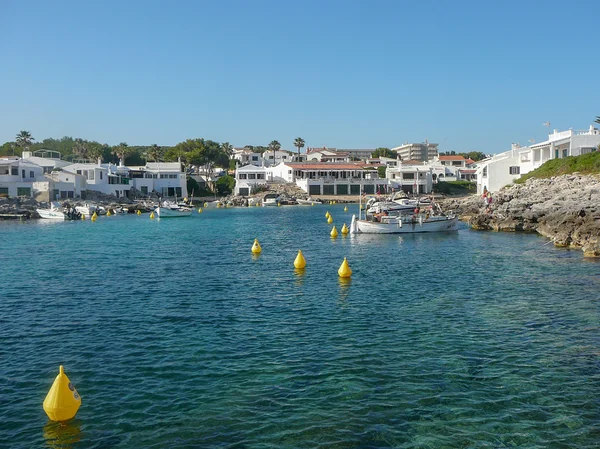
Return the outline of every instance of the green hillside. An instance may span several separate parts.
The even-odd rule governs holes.
[[[577,172],[582,173],[600,173],[600,150],[579,156],[575,156],[559,159],[554,159],[547,162],[538,168],[522,176],[514,183],[523,183],[530,178],[544,178]]]

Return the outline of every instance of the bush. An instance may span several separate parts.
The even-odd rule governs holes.
[[[226,195],[231,194],[235,186],[235,178],[228,175],[224,175],[219,178],[215,185],[217,192],[221,195]]]
[[[436,193],[451,194],[461,194],[476,193],[476,183],[468,181],[440,181],[436,184],[434,184],[434,190]]]
[[[553,159],[548,161],[541,166],[515,180],[515,183],[523,183],[530,178],[544,178],[577,172],[584,173],[596,173],[600,172],[600,151],[594,151],[594,152],[578,156],[572,156],[560,159]]]

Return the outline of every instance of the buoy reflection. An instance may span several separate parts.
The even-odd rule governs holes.
[[[80,421],[77,418],[72,420],[63,422],[56,422],[50,421],[43,427],[43,436],[46,441],[47,447],[54,449],[69,449],[74,446],[80,441],[81,437]]]

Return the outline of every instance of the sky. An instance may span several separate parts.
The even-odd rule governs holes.
[[[294,150],[293,139],[303,137],[307,147],[360,148],[395,147],[407,142],[438,142],[440,151],[499,153],[508,150],[513,142],[545,141],[549,130],[587,129],[600,114],[600,68],[597,0],[552,1],[520,0],[486,1],[372,0],[264,1],[192,0],[64,1],[0,0],[0,144],[14,139],[19,130],[29,130],[37,141],[65,136],[79,137],[113,145],[126,141],[130,145],[174,145],[188,138],[204,138],[237,146],[265,145],[277,139],[284,149]]]

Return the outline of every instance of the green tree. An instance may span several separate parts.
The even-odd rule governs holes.
[[[229,142],[225,142],[221,144],[221,150],[226,154],[229,159],[233,156],[233,147]]]
[[[390,158],[394,158],[394,160],[397,156],[397,152],[396,152],[384,147],[380,147],[375,150],[371,155],[371,157],[376,158],[383,157]]]
[[[377,168],[379,177],[383,179],[384,178],[386,177],[386,171],[387,167],[385,166],[380,166]]]
[[[300,151],[305,145],[305,140],[300,137],[299,137],[294,140],[294,145],[298,150],[298,160],[300,160]]]
[[[279,149],[280,151],[281,145],[277,140],[274,140],[269,143],[268,148],[269,151],[273,152],[273,164],[275,164],[276,154],[276,153]]]
[[[123,161],[123,164],[125,164],[125,160],[128,155],[131,154],[131,150],[126,142],[121,142],[121,143],[112,149],[112,155],[117,156],[118,159]]]
[[[22,151],[28,149],[32,144],[35,139],[34,139],[29,131],[23,130],[21,131],[16,136],[16,144],[21,148],[21,153],[23,152]]]
[[[159,162],[164,152],[163,148],[157,145],[157,144],[153,144],[146,150],[145,155],[146,161],[150,161]]]
[[[216,183],[216,188],[217,192],[221,195],[226,195],[230,194],[233,190],[235,186],[235,178],[228,175],[224,175],[219,178]]]
[[[595,122],[596,123],[600,124],[600,116],[597,116]]]

